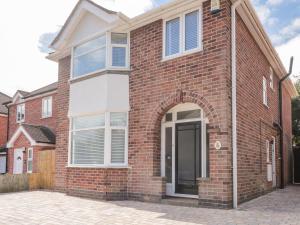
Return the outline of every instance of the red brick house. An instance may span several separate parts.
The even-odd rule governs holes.
[[[7,95],[0,92],[0,174],[6,173],[6,167],[7,163],[6,162],[7,156],[7,152],[5,146],[7,141],[8,127],[8,110],[3,104],[2,106],[3,103],[11,100],[11,97],[7,96]]]
[[[121,13],[108,10],[89,0],[80,0],[51,46],[55,51],[47,57],[59,63],[57,97],[56,190],[72,195],[97,198],[109,200],[132,199],[148,201],[162,201],[166,196],[197,199],[199,205],[218,207],[235,207],[240,203],[268,192],[281,185],[281,171],[284,171],[283,183],[288,183],[288,170],[280,167],[281,163],[287,168],[291,141],[291,97],[297,94],[290,79],[283,83],[284,120],[280,124],[279,111],[279,80],[287,73],[263,28],[249,1],[211,0],[176,0],[131,19]],[[280,131],[284,132],[284,149],[279,148]]]
[[[6,147],[8,150],[8,173],[17,174],[38,172],[37,164],[39,151],[55,149],[55,143],[56,139],[55,135],[56,129],[56,120],[57,112],[56,99],[57,83],[53,83],[37,90],[31,92],[17,91],[11,101],[4,103],[9,109],[9,125],[8,129],[9,137]]]

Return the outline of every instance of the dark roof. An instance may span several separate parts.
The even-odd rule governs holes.
[[[47,127],[43,126],[39,126],[27,124],[22,124],[23,127],[28,133],[31,137],[33,139],[38,143],[51,144],[55,144],[56,140],[56,137],[52,130]]]
[[[7,107],[2,104],[9,101],[11,101],[12,98],[5,94],[1,92],[0,93],[0,114],[7,114],[8,112],[7,108],[5,108]]]
[[[23,96],[25,96],[29,94],[30,93],[25,91],[21,90],[16,91],[18,92]]]
[[[53,83],[49,85],[43,87],[28,93],[22,96],[24,96],[24,99],[31,97],[33,97],[37,95],[43,94],[48,92],[53,91],[57,89],[57,85],[58,83],[56,82],[54,83]]]

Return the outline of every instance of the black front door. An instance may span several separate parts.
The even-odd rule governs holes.
[[[176,124],[176,162],[175,166],[176,174],[175,192],[179,194],[184,194],[197,195],[198,191],[197,178],[201,176],[201,122],[193,122],[191,123]]]

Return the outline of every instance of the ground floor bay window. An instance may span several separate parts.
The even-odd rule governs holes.
[[[161,133],[162,137],[161,150],[161,172],[163,177],[166,177],[166,194],[170,196],[197,197],[198,193],[198,185],[197,178],[206,177],[208,176],[208,154],[207,147],[208,143],[207,139],[206,128],[208,122],[204,115],[204,113],[201,108],[197,105],[189,103],[177,105],[166,113],[162,121],[162,126]]]
[[[71,120],[70,141],[69,162],[69,166],[88,167],[118,167],[127,166],[128,159],[127,146],[128,139],[127,136],[127,112],[107,112],[105,113],[96,115],[73,117]]]

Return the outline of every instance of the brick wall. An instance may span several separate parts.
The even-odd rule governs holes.
[[[25,119],[24,123],[34,125],[38,125],[45,126],[49,128],[55,133],[56,129],[57,108],[56,101],[57,101],[56,94],[48,95],[53,97],[52,103],[53,101],[52,110],[52,117],[48,118],[42,118],[42,99],[48,96],[39,97],[25,102]],[[16,122],[17,106],[16,104],[9,106],[10,115],[9,113],[9,137],[11,138],[12,136],[19,126],[19,123]]]
[[[0,113],[0,147],[5,145],[7,140],[7,133],[8,117],[5,115],[1,115]]]
[[[131,167],[129,175],[128,191],[130,195],[143,196],[153,195],[159,197],[163,194],[162,180],[157,179],[160,175],[160,129],[162,116],[172,107],[183,102],[191,102],[200,105],[210,120],[209,128],[210,150],[210,179],[205,180],[199,189],[207,185],[210,189],[202,192],[200,203],[215,203],[221,205],[231,204],[231,185],[231,145],[229,131],[229,118],[230,114],[228,80],[230,73],[230,1],[222,1],[222,11],[214,16],[210,12],[210,2],[206,1],[203,6],[203,51],[171,60],[162,62],[162,38],[163,22],[159,20],[131,32],[131,64],[132,72],[130,76],[130,103],[131,109],[129,117],[129,163]],[[216,140],[222,140],[222,151],[216,151],[213,146]]]
[[[270,87],[270,65],[257,44],[251,35],[240,17],[237,18],[237,62],[238,84],[237,88],[238,134],[238,184],[239,202],[245,201],[272,190],[272,182],[267,182],[266,140],[272,140],[272,136],[276,138],[276,165],[277,173],[276,178],[278,187],[280,184],[280,179],[279,130],[273,126],[273,122],[279,122],[279,118],[278,99],[279,99],[278,86],[279,78],[274,74],[274,91]],[[285,92],[284,99],[285,104],[284,107],[286,134],[291,136],[291,125],[290,96]],[[263,92],[262,90],[263,76],[266,76],[268,87],[268,108],[263,103]],[[270,150],[270,159],[272,159]]]

